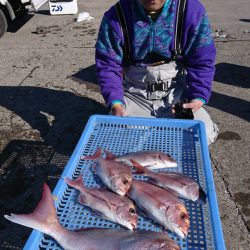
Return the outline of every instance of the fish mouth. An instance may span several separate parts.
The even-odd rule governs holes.
[[[171,168],[172,167],[177,167],[177,162],[175,161],[167,161],[166,163],[167,167]]]
[[[130,223],[132,227],[132,230],[137,228],[137,223],[132,222]]]
[[[115,192],[121,196],[123,196],[127,193],[131,186],[132,178],[133,177],[129,178],[127,176],[125,177],[115,177],[111,180],[111,184],[112,188]]]
[[[126,227],[130,230],[133,230],[137,228],[137,223],[131,222],[129,222]]]
[[[185,239],[187,236],[188,232],[180,228],[178,228],[174,231],[183,239]]]
[[[112,184],[112,190],[116,193],[121,196],[125,196],[127,192],[126,188],[120,187],[120,186],[113,183]]]
[[[121,190],[117,189],[115,190],[117,194],[121,196],[125,196],[126,195],[126,191],[119,189]]]

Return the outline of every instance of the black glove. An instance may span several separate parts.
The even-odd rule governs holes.
[[[185,103],[189,103],[189,100],[187,99],[183,99],[185,100],[181,100],[175,104],[174,108],[175,112],[174,114],[175,118],[182,119],[194,119],[194,115],[193,114],[192,109],[188,108],[188,109],[183,108],[183,104]]]

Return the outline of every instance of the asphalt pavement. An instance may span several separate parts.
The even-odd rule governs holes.
[[[73,151],[88,119],[93,114],[108,114],[96,80],[94,56],[96,39],[99,25],[103,14],[115,1],[108,0],[90,1],[84,1],[78,0],[79,13],[88,11],[94,19],[82,22],[76,22],[77,15],[62,15],[54,16],[50,15],[47,3],[39,11],[31,13],[13,23],[6,34],[0,40],[0,198],[0,249],[21,249],[24,245],[31,230],[8,222],[2,217],[2,213],[17,212],[26,212],[33,209],[39,198],[42,183],[45,179],[53,190],[65,165]],[[218,125],[220,131],[217,141],[209,147],[221,219],[226,247],[231,250],[249,250],[250,242],[249,232],[250,226],[250,172],[249,168],[250,116],[250,48],[250,7],[249,0],[203,0],[212,26],[217,51],[216,72],[214,79],[212,97],[207,107],[213,119]]]

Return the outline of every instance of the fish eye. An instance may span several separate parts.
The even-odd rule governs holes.
[[[128,185],[128,180],[126,179],[125,179],[121,182],[126,185],[127,183]]]
[[[130,207],[129,212],[131,215],[135,215],[136,213],[135,209],[131,208]]]
[[[186,217],[186,214],[185,213],[181,213],[180,216],[180,217],[183,221]]]

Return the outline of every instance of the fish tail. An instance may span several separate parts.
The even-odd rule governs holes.
[[[33,212],[29,214],[18,214],[4,215],[4,217],[8,220],[18,224],[38,230],[49,235],[50,235],[53,230],[58,228],[61,227],[57,218],[56,210],[54,204],[51,192],[47,184],[45,182],[43,186],[43,191],[42,198]]]
[[[102,153],[102,149],[100,148],[98,148],[95,153],[94,155],[90,156],[82,156],[81,159],[88,160],[92,160],[100,158]]]
[[[134,168],[136,169],[133,173],[133,174],[137,174],[146,175],[147,171],[144,167],[137,162],[131,159],[130,161],[131,161]]]
[[[83,188],[84,188],[83,180],[83,176],[81,175],[79,175],[76,180],[72,180],[66,177],[64,179],[65,182],[70,186],[75,188],[79,190]]]
[[[116,155],[115,155],[110,152],[106,150],[103,150],[105,154],[107,159],[115,159],[116,157]]]

